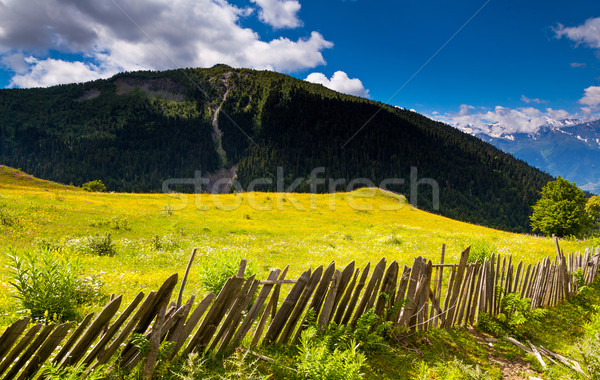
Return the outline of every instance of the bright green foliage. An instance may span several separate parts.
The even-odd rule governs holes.
[[[13,252],[9,257],[11,261],[9,265],[9,273],[10,283],[17,292],[15,296],[19,299],[24,309],[28,310],[31,317],[35,319],[41,319],[60,322],[74,320],[79,317],[78,308],[83,305],[97,303],[103,301],[105,297],[102,291],[102,283],[98,278],[80,276],[80,265],[65,258],[59,257],[49,252],[35,253],[26,253],[21,257]]]
[[[234,254],[223,252],[218,252],[206,256],[201,264],[200,271],[200,279],[205,289],[216,294],[218,294],[229,278],[237,274],[242,256],[238,254]],[[255,273],[255,269],[253,267],[251,262],[249,262],[245,272],[247,274],[251,274]]]
[[[596,236],[600,235],[600,196],[593,196],[588,199],[585,206],[585,210],[590,222],[590,233]]]
[[[443,380],[485,380],[495,378],[477,365],[470,365],[465,363],[461,360],[454,358],[454,360],[448,363],[444,363],[435,367]]]
[[[560,177],[557,180],[549,182],[541,191],[541,198],[533,207],[533,213],[531,217],[531,224],[533,231],[537,230],[548,236],[554,234],[559,237],[572,236],[581,236],[585,231],[588,224],[587,216],[584,209],[585,205],[584,193],[573,183]]]
[[[317,335],[317,329],[313,325],[302,332],[301,337],[298,358],[297,370],[300,377],[306,379],[334,380],[339,379],[349,380],[362,379],[364,375],[362,372],[362,368],[366,361],[365,355],[358,351],[358,346],[354,340],[350,341],[347,345],[341,345],[331,350],[330,345],[331,336],[326,335],[320,338]]]
[[[498,336],[511,335],[519,337],[525,336],[533,328],[538,328],[541,320],[548,311],[540,308],[534,309],[531,308],[531,299],[527,298],[522,298],[519,293],[509,293],[502,298],[500,306],[500,311],[496,316],[492,317],[486,314],[480,315],[478,322],[478,327],[483,330],[493,335]]]
[[[81,188],[86,191],[91,192],[106,192],[106,187],[104,183],[100,180],[93,180],[82,184]]]

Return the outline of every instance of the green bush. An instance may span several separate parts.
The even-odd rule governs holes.
[[[114,256],[116,253],[116,248],[112,240],[111,234],[106,234],[104,235],[99,235],[91,236],[87,238],[87,245],[90,251],[95,254],[99,256]]]
[[[106,192],[107,190],[105,184],[100,180],[93,180],[82,184],[81,188],[85,191],[92,192]]]
[[[241,259],[241,256],[236,254],[230,254],[219,252],[219,253],[207,256],[206,256],[201,264],[200,273],[200,279],[205,289],[216,294],[218,294],[229,278],[237,274]],[[245,274],[251,274],[256,272],[252,263],[248,263]]]
[[[479,240],[472,243],[469,254],[468,262],[473,263],[477,261],[481,263],[487,258],[489,259],[492,253],[496,250],[495,246],[487,241],[483,240]]]
[[[327,335],[318,338],[317,330],[314,326],[310,326],[301,333],[301,337],[298,357],[298,361],[296,367],[300,378],[309,379],[332,380],[339,379],[349,380],[362,379],[364,376],[362,369],[366,361],[365,355],[358,350],[358,344],[353,340],[344,345],[339,345],[331,351],[330,346],[331,336]]]
[[[48,252],[34,253],[24,253],[21,257],[13,252],[9,256],[10,261],[9,268],[10,283],[17,291],[16,296],[32,318],[62,322],[80,318],[78,310],[81,305],[94,304],[104,300],[105,295],[102,291],[103,282],[98,278],[81,276],[81,267],[76,263]]]
[[[528,298],[522,298],[519,293],[509,293],[502,298],[500,305],[500,311],[496,316],[492,317],[486,314],[482,314],[479,318],[478,323],[479,328],[497,337],[510,334],[519,337],[527,336],[527,332],[540,328],[541,320],[548,311],[540,308],[534,309],[531,308],[531,300]]]

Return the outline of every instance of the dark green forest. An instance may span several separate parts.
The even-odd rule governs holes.
[[[419,186],[418,207],[460,220],[518,232],[529,231],[529,216],[542,188],[552,177],[476,138],[416,113],[376,102],[335,92],[318,85],[273,72],[237,69],[219,65],[209,69],[185,69],[162,72],[122,73],[110,79],[41,89],[0,89],[0,163],[16,167],[41,178],[77,185],[100,178],[111,191],[136,192],[160,192],[163,181],[172,178],[192,178],[196,169],[206,173],[237,165],[237,179],[244,189],[255,178],[275,176],[278,167],[284,167],[287,188],[295,178],[307,178],[315,167],[326,167],[326,173],[322,177],[351,180],[358,177],[368,178],[376,184],[390,177],[405,179],[405,185],[388,188],[409,196],[410,166],[417,167],[419,178],[428,177],[436,180],[440,187],[440,210],[433,210],[430,186]],[[212,118],[219,104],[218,126],[222,134],[220,141],[213,135]],[[346,146],[346,141],[376,113],[372,121]],[[295,191],[310,191],[306,180]],[[257,190],[276,191],[274,183]],[[327,191],[328,185],[318,187],[319,192]]]

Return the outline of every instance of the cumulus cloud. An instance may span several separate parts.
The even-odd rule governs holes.
[[[570,65],[573,68],[583,68],[587,66],[587,64],[586,63],[576,62],[571,62]]]
[[[546,101],[543,100],[538,98],[530,98],[525,95],[521,95],[521,96],[520,100],[527,104],[532,103],[540,104]]]
[[[12,82],[16,86],[43,86],[49,83],[62,83],[103,77],[117,72],[150,69],[160,70],[181,67],[209,67],[219,62],[236,67],[246,67],[290,72],[312,68],[325,63],[322,51],[334,45],[317,32],[296,40],[280,37],[264,41],[254,30],[242,27],[239,22],[251,13],[251,8],[240,8],[224,0],[138,0],[116,1],[42,0],[1,0],[0,5],[0,55],[5,66],[16,68],[17,58],[12,64],[8,58],[20,53],[26,59],[27,69],[19,68]],[[48,51],[70,53],[84,57],[80,62],[70,62],[48,58]],[[289,14],[296,14],[290,5],[286,5]],[[73,70],[70,78],[63,71]]]
[[[493,110],[479,108],[469,105],[462,104],[458,112],[432,115],[432,118],[446,123],[456,127],[468,133],[476,134],[481,133],[496,137],[516,133],[527,133],[531,134],[537,132],[542,126],[549,125],[560,126],[565,119],[577,118],[577,115],[573,115],[564,110],[556,110],[551,108],[547,108],[542,111],[534,107],[510,108],[500,106],[496,106]]]
[[[594,109],[600,105],[600,86],[590,86],[584,90],[584,95],[579,101],[579,103]]]
[[[330,79],[328,78],[322,73],[317,72],[309,74],[305,80],[309,82],[320,84],[326,87],[339,92],[362,97],[369,97],[369,90],[365,89],[361,80],[357,78],[349,78],[345,72],[341,71],[336,71]]]
[[[573,27],[567,27],[561,24],[560,24],[553,30],[558,38],[565,37],[579,44],[584,44],[595,49],[600,49],[600,17],[587,19],[584,24]]]
[[[301,7],[300,3],[295,0],[251,0],[252,2],[257,4],[260,8],[259,17],[261,21],[274,27],[275,28],[295,28],[301,26],[302,23],[297,14]]]

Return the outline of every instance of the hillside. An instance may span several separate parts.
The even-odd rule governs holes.
[[[193,178],[196,171],[211,175],[211,182],[235,176],[245,190],[252,180],[265,177],[272,179],[271,185],[258,186],[259,191],[276,191],[278,166],[282,168],[286,190],[298,177],[304,180],[291,191],[306,192],[311,188],[306,179],[314,168],[325,167],[324,177],[345,180],[346,185],[356,178],[365,178],[377,186],[386,178],[405,179],[404,185],[389,186],[390,190],[409,195],[411,166],[418,168],[418,178],[432,178],[438,182],[440,190],[440,209],[433,210],[431,187],[419,186],[418,207],[452,218],[512,231],[529,231],[528,216],[541,188],[552,177],[474,137],[409,111],[346,95],[278,73],[239,69],[219,65],[209,69],[191,69],[162,72],[141,72],[120,74],[108,80],[40,89],[0,90],[0,162],[21,169],[38,177],[78,185],[89,180],[102,179],[111,191],[140,192],[161,192],[163,181],[174,178]],[[375,114],[375,118],[346,145],[347,140]],[[329,185],[317,186],[317,192],[327,192]],[[182,186],[179,191],[194,191],[192,186]],[[347,190],[342,184],[337,191]]]

